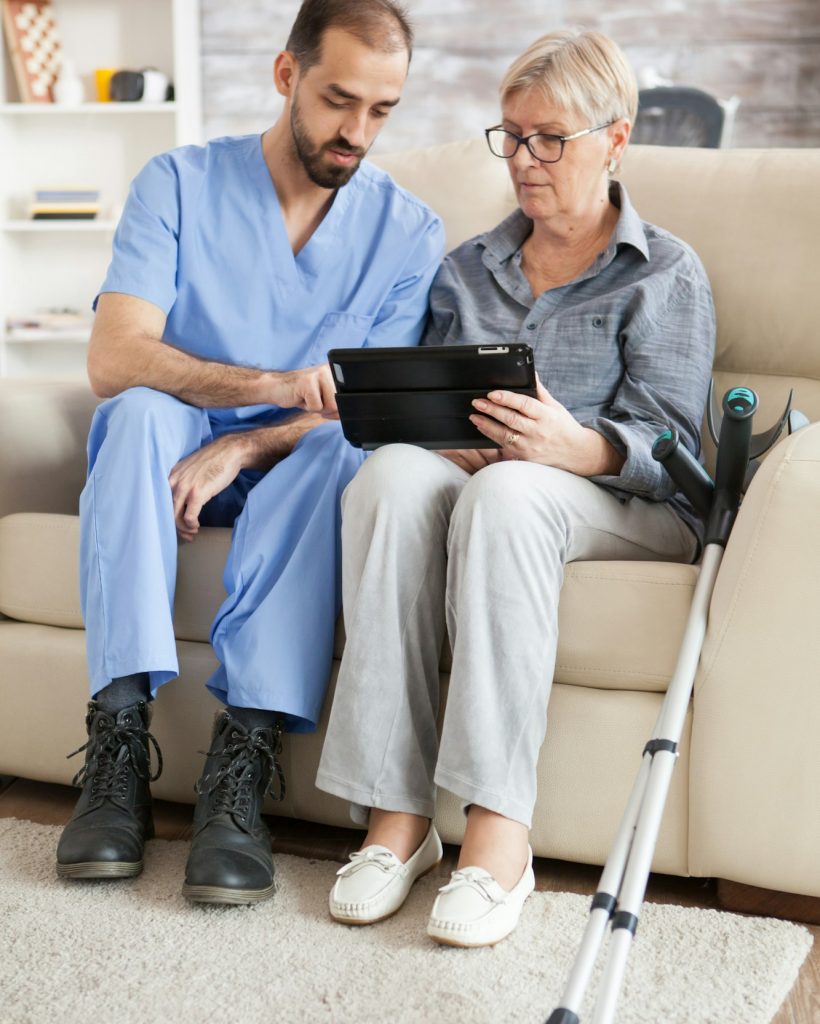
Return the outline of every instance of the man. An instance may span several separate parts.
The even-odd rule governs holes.
[[[216,720],[194,817],[194,834],[183,891],[193,901],[251,903],[274,892],[270,838],[259,811],[274,774],[284,783],[277,755],[282,730],[310,731],[318,720],[328,677],[338,599],[339,496],[363,459],[332,421],[336,400],[325,353],[336,346],[417,344],[424,321],[428,288],[443,252],[442,224],[427,208],[362,159],[400,97],[411,54],[412,34],[404,13],[392,0],[305,0],[274,68],[274,83],[285,101],[281,116],[265,135],[223,139],[157,156],[137,175],[115,237],[113,259],[98,299],[87,367],[93,389],[103,398],[89,433],[89,477],[81,499],[81,582],[91,684],[85,765],[78,774],[83,793],[57,847],[58,874],[75,878],[124,877],[141,872],[145,837],[151,834],[149,705],[158,688],[178,674],[172,619],[178,538],[193,541],[201,524],[235,526],[225,574],[226,598],[211,629],[211,641],[220,664],[207,686],[227,707]]]

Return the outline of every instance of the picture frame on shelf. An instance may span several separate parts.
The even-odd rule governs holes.
[[[4,34],[21,101],[27,103],[50,103],[54,101],[53,89],[59,75],[62,59],[59,34],[51,0],[2,0]]]

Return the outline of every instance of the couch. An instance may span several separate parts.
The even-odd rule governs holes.
[[[819,422],[780,442],[755,476],[730,539],[713,598],[706,642],[654,862],[654,870],[680,875],[710,876],[789,893],[820,897],[820,547],[820,427]],[[751,385],[761,396],[758,430],[772,422],[794,387],[797,406],[813,420],[820,420],[820,151],[725,151],[632,147],[621,174],[641,215],[690,241],[707,266],[719,316],[714,374],[719,395],[729,385]],[[80,765],[65,756],[84,741],[83,716],[87,692],[83,629],[78,598],[78,498],[85,470],[84,443],[96,400],[84,381],[3,380],[0,391],[0,773],[66,784]],[[542,750],[532,846],[536,854],[595,865],[603,862],[673,669],[698,569],[692,565],[620,561],[570,564],[560,602],[560,642],[545,745]],[[169,800],[190,802],[216,701],[201,686],[215,662],[207,641],[210,618],[222,599],[221,572],[230,539],[229,530],[204,529],[193,545],[181,548],[175,611],[181,678],[159,694],[154,723],[166,765],[153,793]],[[448,248],[498,222],[515,204],[504,166],[477,140],[379,157],[378,161],[445,218]],[[313,787],[325,722],[315,734],[287,737],[284,753],[288,798],[270,811],[329,824],[350,826],[346,805]],[[464,822],[454,797],[442,791],[436,818],[444,841],[458,842]],[[340,623],[325,713],[326,717],[345,636]],[[446,683],[449,653],[444,650],[440,669]]]

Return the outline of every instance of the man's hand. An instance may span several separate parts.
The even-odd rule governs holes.
[[[169,475],[169,482],[171,486],[176,527],[179,537],[186,541],[193,541],[199,529],[199,517],[202,507],[212,498],[231,484],[236,478],[243,467],[244,439],[240,433],[226,435],[204,446],[178,462]]]
[[[329,419],[338,419],[334,381],[328,363],[323,363],[298,370],[279,372],[272,374],[270,404],[277,405],[281,408],[297,408],[309,412],[318,413]]]
[[[471,475],[488,465],[499,461],[501,456],[500,450],[495,448],[487,449],[471,449],[439,450],[438,454],[452,462]]]
[[[199,529],[199,515],[204,504],[231,484],[244,468],[266,472],[291,453],[301,437],[325,421],[320,415],[306,413],[298,413],[271,426],[229,433],[206,445],[177,463],[169,476],[172,493],[176,526],[179,538],[192,542]]]

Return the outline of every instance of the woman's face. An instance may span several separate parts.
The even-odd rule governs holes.
[[[612,156],[619,157],[628,139],[628,122],[622,119],[609,127],[565,143],[561,159],[556,163],[544,164],[535,159],[524,145],[519,146],[517,153],[507,163],[519,205],[526,216],[533,220],[564,218],[576,219],[600,210],[601,203],[607,201],[607,164]],[[502,107],[502,128],[521,136],[542,133],[565,136],[594,126],[579,115],[552,107],[538,90],[533,89],[516,93],[507,98]]]

